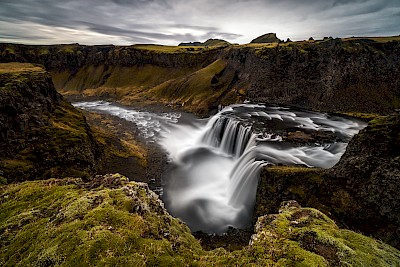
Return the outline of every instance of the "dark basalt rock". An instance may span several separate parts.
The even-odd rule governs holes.
[[[263,171],[258,191],[255,216],[260,216],[264,214],[277,212],[281,201],[295,199],[302,205],[316,208],[327,214],[342,226],[378,238],[398,248],[400,247],[400,196],[398,192],[400,185],[400,115],[396,114],[371,121],[368,127],[362,130],[351,140],[345,153],[338,164],[329,170],[306,168],[280,167],[267,168]]]
[[[63,99],[61,95],[57,93],[53,85],[50,75],[41,68],[30,64],[10,63],[1,63],[0,81],[0,170],[5,178],[10,182],[57,177],[61,178],[70,176],[81,177],[87,177],[95,172],[101,152],[95,141],[83,115]]]
[[[347,150],[338,164],[326,173],[334,183],[341,186],[345,192],[349,193],[350,199],[353,204],[351,210],[347,209],[343,210],[340,215],[348,224],[360,229],[364,232],[380,238],[397,247],[400,247],[400,195],[398,191],[400,187],[400,115],[396,114],[388,117],[372,121],[368,127],[360,132],[350,143]]]

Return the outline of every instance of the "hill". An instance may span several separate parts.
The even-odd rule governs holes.
[[[202,43],[203,42],[195,42],[181,43],[177,46],[228,46],[232,45],[228,42],[224,40],[220,39],[208,39],[208,40]]]
[[[269,33],[258,37],[252,40],[251,43],[278,43],[282,41],[278,37],[277,39],[276,33]]]

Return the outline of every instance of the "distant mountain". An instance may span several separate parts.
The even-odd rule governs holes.
[[[209,39],[203,43],[201,42],[196,42],[180,43],[179,46],[227,46],[231,45],[230,43],[224,40],[220,39]]]
[[[277,39],[276,33],[269,33],[258,37],[250,42],[253,43],[278,43],[282,41],[278,37]]]

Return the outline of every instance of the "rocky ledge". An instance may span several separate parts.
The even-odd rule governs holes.
[[[368,234],[380,239],[400,249],[400,217],[399,213],[400,207],[400,196],[398,192],[400,184],[400,114],[395,114],[390,116],[379,118],[371,121],[368,126],[364,129],[351,140],[345,153],[338,164],[331,169],[325,170],[307,168],[277,167],[267,168],[263,171],[257,197],[256,217],[266,213],[277,212],[282,201],[294,199],[303,205],[316,208],[326,213],[338,222],[341,226]]]
[[[177,219],[168,214],[158,196],[143,183],[130,182],[127,177],[117,174],[108,174],[84,181],[78,178],[55,179],[27,182],[0,187],[0,266],[178,266],[232,266],[236,265],[271,266],[350,266],[394,266],[400,262],[400,252],[384,243],[351,231],[341,229],[329,218],[315,209],[302,208],[294,201],[283,203],[278,214],[260,217],[249,245],[242,249],[229,252],[222,248],[205,251],[191,234],[187,226]]]

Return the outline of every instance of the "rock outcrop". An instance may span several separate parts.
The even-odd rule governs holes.
[[[396,114],[371,121],[369,125],[351,140],[345,153],[337,165],[327,171],[315,169],[280,167],[266,168],[263,172],[257,198],[256,212],[258,216],[264,213],[276,212],[281,201],[293,199],[304,205],[316,208],[328,214],[343,226],[357,230],[380,239],[398,248],[400,247],[400,218],[398,210],[400,210],[400,200],[398,192],[400,185],[400,115]]]
[[[193,42],[181,43],[177,46],[227,46],[231,45],[230,43],[224,40],[220,39],[208,39],[208,40],[202,43],[203,42]]]
[[[10,63],[1,63],[0,68],[0,168],[4,181],[12,182],[36,179],[71,176],[88,177],[98,168],[96,162],[100,152],[83,115],[76,110],[59,95],[53,85],[50,75],[41,67],[30,64]]]
[[[294,201],[283,203],[278,214],[262,216],[258,221],[249,246],[231,253],[221,248],[210,251],[203,250],[197,240],[192,236],[188,227],[179,220],[168,214],[158,196],[149,189],[146,184],[131,182],[124,176],[117,174],[108,174],[85,181],[78,179],[53,179],[8,185],[0,188],[0,266],[78,266],[193,266],[299,266],[396,266],[400,261],[400,252],[392,247],[381,242],[354,232],[340,229],[333,221],[317,210],[301,207]]]
[[[278,38],[277,37],[276,33],[269,33],[258,37],[252,40],[251,43],[278,43],[283,41]]]

